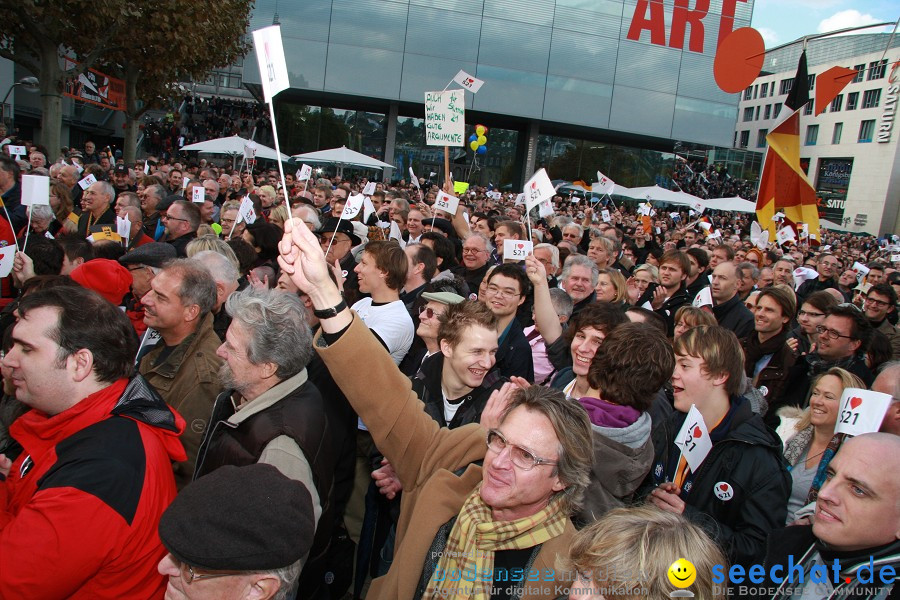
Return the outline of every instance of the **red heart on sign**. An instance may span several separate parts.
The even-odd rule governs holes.
[[[723,483],[718,486],[720,491],[725,492],[727,492],[728,488],[728,484],[724,483]]]
[[[537,186],[538,187],[536,182],[533,182],[531,185],[532,190],[537,190]]]
[[[858,397],[852,397],[850,400],[849,405],[850,403],[851,408],[855,409],[860,405],[862,404],[862,398]]]
[[[694,430],[693,431],[693,437],[695,438],[699,438],[702,436],[702,432],[699,427],[695,426]]]
[[[524,248],[524,244],[520,243],[518,245],[517,243],[517,248],[520,249]]]

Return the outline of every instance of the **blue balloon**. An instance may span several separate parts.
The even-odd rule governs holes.
[[[487,150],[486,144],[481,146],[480,145],[476,151],[477,154],[485,154]]]
[[[477,141],[478,137],[476,134],[472,134],[469,138],[469,142]]]

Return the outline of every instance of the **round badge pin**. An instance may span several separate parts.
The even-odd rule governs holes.
[[[732,499],[734,495],[734,491],[732,486],[726,482],[722,481],[715,484],[714,489],[714,493],[716,497],[720,500],[724,501],[728,501]]]

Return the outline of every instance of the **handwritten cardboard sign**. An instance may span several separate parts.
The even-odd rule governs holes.
[[[449,90],[442,92],[425,92],[425,111],[426,145],[433,146],[463,146],[465,142],[465,109],[464,102],[465,94],[464,90]]]

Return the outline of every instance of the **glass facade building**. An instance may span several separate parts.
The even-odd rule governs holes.
[[[332,0],[257,0],[249,29],[253,30],[279,22],[292,86],[275,99],[282,151],[296,153],[344,145],[385,160],[403,171],[412,163],[418,173],[441,164],[442,149],[425,147],[422,125],[424,92],[443,89],[460,68],[486,82],[477,94],[465,93],[468,130],[478,123],[488,126],[488,152],[475,163],[468,147],[453,149],[455,174],[473,173],[473,181],[520,184],[527,172],[546,165],[554,178],[593,179],[598,167],[614,179],[622,165],[622,184],[652,183],[654,178],[631,181],[629,173],[649,172],[665,158],[641,156],[642,151],[671,152],[676,142],[723,147],[731,146],[739,96],[722,92],[714,83],[713,65],[721,21],[735,29],[749,25],[754,1],[712,0],[707,14],[690,22],[676,36],[672,4],[656,0]],[[243,83],[256,94],[260,81],[253,53],[244,60]],[[651,27],[639,24],[660,17],[665,21],[662,40]]]

